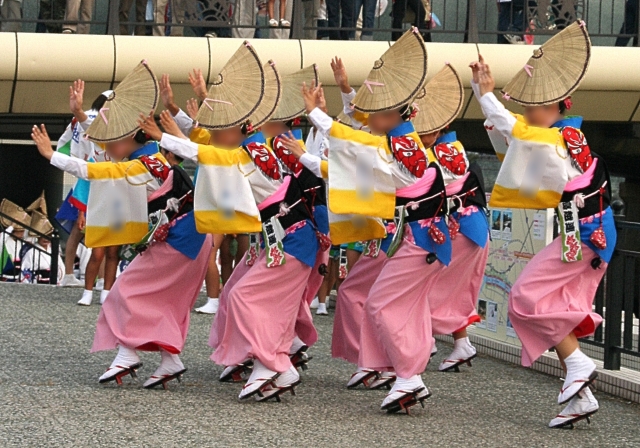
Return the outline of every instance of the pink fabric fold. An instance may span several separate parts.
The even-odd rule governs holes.
[[[396,190],[396,196],[400,197],[409,198],[415,198],[425,194],[428,192],[435,179],[437,173],[435,168],[429,168],[419,180],[413,184],[409,186]]]
[[[287,190],[291,181],[291,176],[286,176],[285,179],[276,192],[262,202],[258,205],[258,209],[261,211],[273,204],[278,203],[283,201],[286,195]]]
[[[572,192],[589,186],[593,178],[598,160],[599,159],[594,159],[593,164],[582,174],[573,179],[566,184],[564,190],[566,192]]]

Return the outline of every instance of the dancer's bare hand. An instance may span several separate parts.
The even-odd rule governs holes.
[[[198,69],[193,69],[193,72],[188,75],[190,83],[194,92],[198,98],[202,101],[207,98],[207,92],[206,83],[202,74],[202,70]]]
[[[42,156],[48,160],[51,160],[54,151],[51,144],[51,141],[48,135],[45,125],[41,124],[39,128],[37,125],[33,125],[31,136],[32,139],[35,143],[39,152]]]

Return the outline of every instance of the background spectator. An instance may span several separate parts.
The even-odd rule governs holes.
[[[233,12],[232,23],[235,27],[240,26],[249,26],[245,28],[232,28],[232,37],[236,38],[249,39],[254,37],[255,28],[251,27],[255,25],[257,9],[256,0],[236,0]]]
[[[95,0],[66,0],[65,23],[62,32],[65,33],[89,34],[90,30],[90,24],[78,24],[77,21],[91,21],[93,16],[93,12],[95,4]]]
[[[355,0],[326,0],[327,4],[328,26],[330,28],[343,28],[341,29],[329,30],[329,36],[331,40],[349,40],[351,32],[346,29],[350,28],[354,28],[356,23],[355,6]]]
[[[62,20],[64,19],[65,13],[66,0],[40,0],[39,20],[57,20],[61,22],[57,23],[48,23],[38,22],[36,28],[36,33],[60,33],[62,30]]]
[[[394,0],[392,7],[392,28],[398,30],[393,32],[391,38],[394,42],[399,39],[403,33],[403,26],[408,10],[414,14],[414,19],[411,24],[418,28],[422,35],[425,41],[429,42],[432,40],[428,31],[431,27],[431,8],[429,0]]]
[[[120,19],[120,35],[131,35],[128,23],[132,6],[135,1],[135,22],[143,23],[139,25],[135,25],[134,32],[135,35],[146,35],[146,28],[144,24],[146,17],[146,12],[147,0],[120,0],[119,21]]]
[[[22,18],[22,4],[21,0],[0,0],[0,31],[5,32],[17,32],[21,31],[21,23],[13,22],[6,22],[6,20],[13,20]]]
[[[497,42],[501,44],[508,43],[517,44],[524,43],[522,36],[524,29],[525,22],[524,5],[525,0],[498,0],[498,9],[499,13],[498,22],[498,31],[507,32],[504,34],[498,34]]]
[[[184,26],[173,26],[167,27],[166,24],[180,24],[184,23],[186,10],[186,0],[154,0],[154,17],[153,36],[163,36],[167,35],[176,36],[182,36],[184,33]]]
[[[624,21],[619,34],[635,34],[633,41],[634,46],[638,46],[638,40],[639,24],[638,20],[639,4],[638,0],[626,0],[625,9]],[[618,37],[615,42],[615,46],[627,46],[632,37]]]

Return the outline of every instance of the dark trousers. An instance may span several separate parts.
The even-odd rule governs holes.
[[[406,13],[407,7],[413,11],[415,15],[415,22],[412,24],[417,27],[421,33],[425,41],[429,42],[431,41],[430,34],[427,27],[428,22],[425,22],[425,17],[426,13],[421,0],[396,0],[392,6],[392,28],[397,31],[392,31],[392,41],[396,41],[402,36],[403,22]]]
[[[638,22],[638,15],[639,5],[638,0],[627,0],[625,7],[625,18],[619,34],[633,34],[637,35],[633,37],[634,45],[638,46],[638,35],[639,31]],[[615,42],[615,46],[627,46],[632,37],[618,37]]]
[[[521,34],[524,29],[524,22],[525,18],[524,9],[524,0],[516,0],[509,2],[504,2],[498,3],[499,12],[498,21],[498,31],[504,32],[509,31],[518,31],[521,33],[512,33],[515,34]],[[502,44],[508,43],[503,34],[499,34],[497,38],[497,43]]]
[[[356,23],[355,10],[355,0],[326,0],[327,2],[328,28],[355,28]],[[349,40],[350,36],[352,32],[343,30],[329,30],[329,36],[331,40]]]

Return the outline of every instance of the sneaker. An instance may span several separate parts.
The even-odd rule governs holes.
[[[94,287],[94,289],[98,291],[102,291],[104,288],[104,279],[98,279]]]
[[[84,287],[84,283],[75,277],[76,276],[72,274],[68,274],[63,276],[63,278],[61,282],[61,286],[64,287]]]
[[[325,303],[319,303],[318,306],[316,313],[316,315],[328,315],[328,313],[327,308]]]
[[[599,410],[599,405],[592,393],[590,389],[587,388],[582,390],[579,394],[572,398],[568,404],[549,424],[549,428],[561,428],[567,426],[573,427],[573,423],[574,423],[585,418],[589,424],[590,422],[589,417]]]
[[[202,314],[216,314],[218,310],[219,306],[219,299],[217,298],[211,299],[213,298],[208,298],[208,299],[207,303],[203,306],[195,309],[196,312]]]
[[[525,43],[522,37],[518,35],[506,34],[505,33],[504,38],[511,44],[520,44],[524,45]]]
[[[317,296],[316,296],[311,303],[310,306],[311,309],[317,309],[319,304],[319,300]]]

